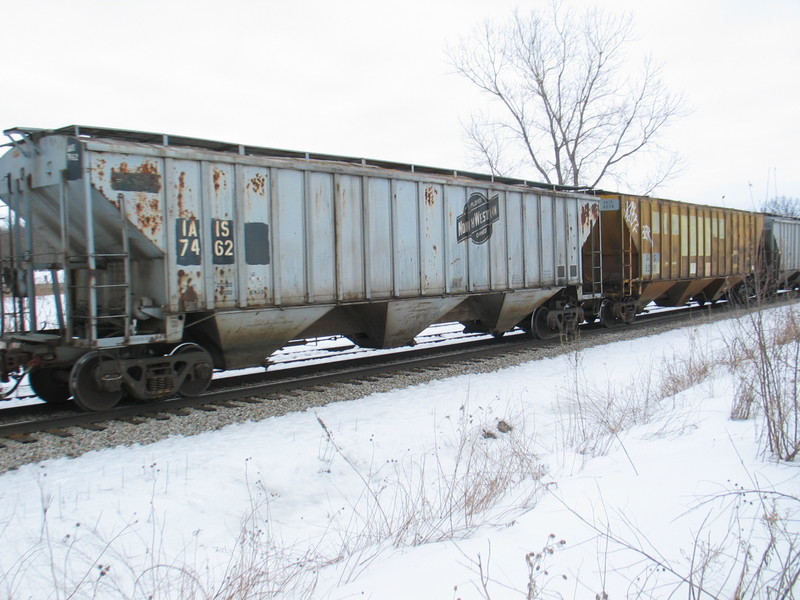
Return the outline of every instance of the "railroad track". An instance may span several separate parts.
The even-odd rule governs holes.
[[[35,444],[45,438],[72,438],[76,431],[104,431],[121,423],[137,425],[152,421],[161,421],[188,416],[194,411],[210,413],[274,402],[286,396],[294,396],[321,391],[334,384],[361,385],[365,382],[384,381],[390,386],[392,379],[404,374],[430,373],[432,378],[448,366],[469,364],[474,365],[527,352],[526,361],[536,357],[532,354],[561,345],[561,340],[533,340],[523,333],[512,334],[500,339],[483,339],[457,344],[450,343],[444,347],[435,346],[419,350],[384,353],[338,362],[304,365],[274,371],[216,380],[209,392],[194,398],[175,397],[147,404],[135,403],[124,404],[107,411],[87,413],[46,405],[34,405],[0,411],[0,446],[12,444]],[[626,335],[647,334],[653,327],[684,322],[702,315],[729,310],[723,303],[717,305],[641,315],[634,324],[613,328]],[[608,330],[598,325],[588,325],[581,328],[580,341],[603,343],[615,339],[607,334]]]
[[[239,371],[219,371],[208,388],[212,390],[231,385],[230,382],[236,382],[267,377],[279,377],[282,370],[290,369],[295,373],[301,373],[304,368],[318,370],[322,365],[362,359],[373,360],[382,355],[390,356],[409,351],[411,347],[385,350],[377,350],[359,347],[345,338],[334,337],[294,341],[270,356],[264,367],[270,368],[268,372],[252,368]],[[456,331],[457,324],[436,324],[415,338],[414,352],[428,351],[432,348],[442,347],[493,338],[487,334],[479,333],[464,334]],[[42,403],[23,381],[17,393],[4,401],[0,401],[0,422],[15,414],[21,416],[32,411],[53,412],[56,407]]]

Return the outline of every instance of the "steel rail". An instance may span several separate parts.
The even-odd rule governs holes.
[[[558,337],[550,340],[533,340],[529,335],[510,335],[499,339],[485,339],[458,344],[452,343],[446,345],[446,349],[434,347],[419,351],[409,350],[282,370],[248,375],[215,381],[214,390],[195,397],[175,397],[156,402],[123,404],[107,411],[89,412],[66,412],[59,407],[59,415],[0,424],[0,437],[23,442],[35,442],[31,435],[45,433],[67,436],[69,427],[108,428],[115,421],[135,422],[177,414],[188,409],[213,410],[224,407],[232,402],[267,402],[275,396],[289,392],[377,376],[388,378],[405,372],[460,362],[494,358],[505,353],[512,353],[556,346],[562,343]],[[730,310],[724,303],[641,315],[630,325],[621,324],[609,329],[598,324],[582,326],[580,336],[584,339],[602,335],[608,331],[628,331],[645,330],[655,325],[694,319],[698,313],[707,314],[711,311]],[[19,408],[35,408],[37,413],[55,409],[50,405]],[[236,385],[242,381],[249,385]]]

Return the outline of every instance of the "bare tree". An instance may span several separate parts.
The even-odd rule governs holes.
[[[763,202],[761,206],[761,211],[772,214],[790,217],[800,217],[800,199],[783,196],[776,196]]]
[[[661,81],[658,68],[647,58],[637,80],[626,77],[624,50],[633,33],[631,17],[607,14],[597,9],[578,14],[564,8],[555,0],[548,13],[534,12],[526,15],[516,12],[506,24],[499,26],[487,21],[471,35],[448,49],[450,61],[457,71],[495,101],[481,114],[474,115],[465,129],[473,150],[481,163],[498,175],[509,175],[526,167],[536,169],[536,178],[552,184],[595,187],[604,179],[624,180],[626,165],[634,155],[641,156],[647,151],[664,152],[658,145],[658,138],[664,127],[685,112],[683,96],[669,93]],[[673,155],[662,161],[647,186],[651,190],[675,173],[680,161]]]

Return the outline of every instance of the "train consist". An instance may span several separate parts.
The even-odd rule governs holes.
[[[9,224],[0,241],[2,330],[0,334],[0,375],[4,381],[27,376],[34,392],[46,402],[73,400],[85,410],[106,410],[126,396],[145,401],[175,394],[194,396],[206,390],[214,370],[264,365],[269,355],[292,339],[340,334],[365,347],[384,348],[411,344],[416,335],[435,322],[461,322],[466,330],[500,334],[518,327],[544,338],[574,330],[580,322],[598,319],[608,326],[631,322],[649,301],[677,307],[691,299],[712,302],[724,296],[746,297],[761,274],[769,274],[770,286],[793,286],[800,275],[800,221],[755,213],[595,191],[560,188],[511,179],[336,156],[307,154],[155,134],[72,126],[56,130],[15,129],[5,132],[12,141],[0,162],[0,198],[9,208]]]

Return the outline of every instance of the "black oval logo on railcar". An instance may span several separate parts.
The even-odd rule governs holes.
[[[480,192],[473,192],[464,208],[464,212],[457,217],[457,242],[459,243],[470,237],[475,244],[481,244],[487,241],[492,235],[492,224],[499,220],[499,194],[489,199]]]

